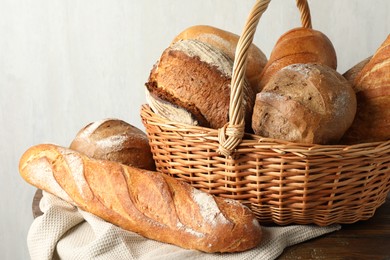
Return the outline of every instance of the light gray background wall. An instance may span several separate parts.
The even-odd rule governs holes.
[[[29,259],[26,241],[27,232],[32,221],[31,204],[35,189],[22,180],[18,172],[18,161],[22,153],[29,147],[35,144],[49,142],[67,146],[80,128],[90,122],[108,117],[120,118],[142,129],[139,113],[141,104],[145,103],[143,85],[153,64],[175,35],[188,26],[199,24],[208,24],[239,34],[254,0],[197,0],[117,0],[113,1],[93,0],[68,1],[63,0],[0,0],[0,213],[0,259]],[[373,54],[390,32],[390,0],[330,0],[326,1],[310,0],[314,28],[323,31],[332,41],[337,51],[339,63],[338,71],[342,73],[357,62]],[[299,25],[299,15],[293,0],[273,0],[261,21],[254,41],[268,56],[277,38],[287,30]]]

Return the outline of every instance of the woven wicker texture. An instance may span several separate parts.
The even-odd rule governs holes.
[[[280,140],[271,139],[243,133],[243,116],[240,110],[241,98],[241,82],[245,69],[246,50],[252,41],[255,29],[262,14],[269,4],[270,0],[259,0],[251,11],[237,47],[235,63],[233,70],[231,101],[229,110],[230,122],[220,130],[187,125],[167,120],[157,115],[145,104],[141,110],[141,116],[146,129],[151,147],[158,170],[187,182],[197,188],[215,195],[239,200],[251,208],[262,223],[271,222],[282,225],[293,223],[300,224],[315,224],[324,226],[336,223],[351,223],[371,217],[379,206],[383,204],[390,188],[390,141],[352,145],[316,145],[292,143]],[[310,12],[306,1],[297,0],[297,6],[301,13],[302,26],[311,28]]]

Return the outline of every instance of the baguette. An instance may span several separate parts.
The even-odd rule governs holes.
[[[55,195],[75,205],[81,209],[91,213],[126,230],[132,231],[151,239],[176,245],[184,248],[198,250],[206,252],[234,252],[246,250],[255,247],[261,240],[261,227],[251,211],[240,203],[236,201],[213,196],[194,188],[188,184],[163,174],[127,166],[113,161],[92,159],[83,154],[70,149],[50,144],[42,144],[31,147],[21,156],[19,168],[22,177],[29,183],[39,188]]]

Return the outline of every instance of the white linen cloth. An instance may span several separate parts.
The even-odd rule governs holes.
[[[275,259],[282,253],[285,248],[336,230],[340,229],[340,225],[333,225],[326,227],[321,227],[313,225],[298,225],[263,227],[263,241],[258,247],[241,253],[209,254],[194,250],[188,250],[172,245],[148,239],[135,233],[124,230],[74,206],[48,193],[43,192],[43,197],[40,203],[40,208],[44,214],[33,221],[28,234],[27,241],[30,255],[32,260],[61,259],[83,260],[88,259],[107,259],[111,260],[120,259],[145,259],[149,260],[156,259],[198,259],[202,260],[259,259]]]

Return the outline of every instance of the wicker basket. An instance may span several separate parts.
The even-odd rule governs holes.
[[[229,115],[230,121],[226,127],[218,130],[172,122],[155,114],[148,105],[142,105],[141,116],[147,132],[158,171],[165,173],[187,182],[197,188],[215,195],[238,200],[250,207],[261,223],[273,223],[284,225],[292,223],[301,224],[315,224],[323,226],[335,223],[351,223],[370,218],[378,207],[383,204],[390,189],[390,141],[349,145],[314,145],[294,143],[243,133],[243,116],[240,112],[242,95],[241,86],[245,69],[246,52],[252,41],[257,23],[271,0],[258,0],[253,8],[245,26],[237,47],[232,79]],[[311,26],[307,2],[298,0],[297,4],[301,12],[302,26]]]

